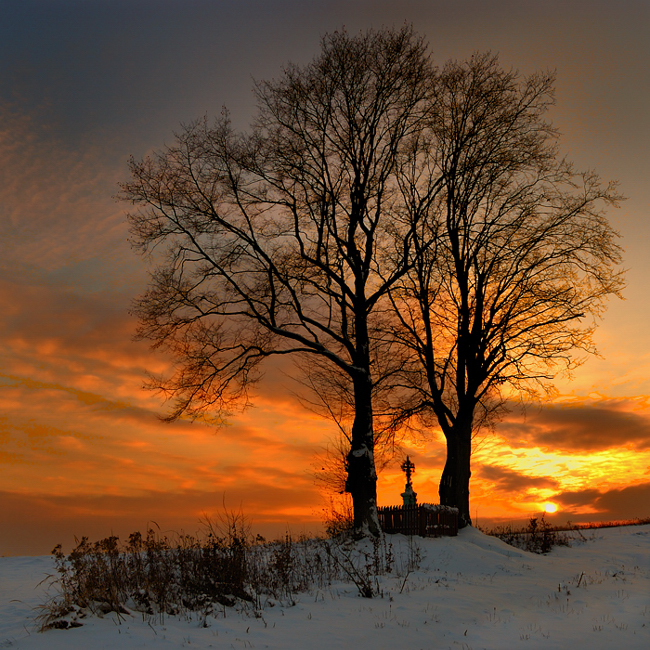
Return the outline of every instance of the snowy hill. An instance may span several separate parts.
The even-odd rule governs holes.
[[[35,587],[54,568],[50,557],[0,558],[0,648],[33,650],[169,648],[265,648],[288,650],[344,648],[406,650],[456,648],[467,650],[529,648],[650,649],[650,525],[585,531],[586,542],[578,538],[570,547],[558,547],[545,556],[520,551],[472,528],[463,530],[457,538],[426,539],[414,538],[415,547],[403,535],[389,536],[395,556],[395,572],[379,579],[383,596],[372,599],[361,598],[354,584],[340,583],[299,595],[295,606],[265,608],[258,618],[251,612],[229,609],[204,621],[186,616],[166,617],[164,624],[136,613],[119,624],[112,613],[104,618],[86,618],[82,627],[38,633],[34,624],[35,608],[45,600],[44,586]],[[419,556],[419,568],[411,572],[405,568],[414,556]]]

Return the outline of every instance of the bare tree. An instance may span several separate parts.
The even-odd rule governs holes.
[[[601,211],[619,199],[614,185],[602,185],[595,173],[577,174],[568,162],[558,157],[556,132],[543,116],[554,101],[552,74],[537,74],[523,79],[515,72],[502,70],[492,55],[476,55],[465,63],[448,63],[438,78],[436,99],[430,110],[428,169],[443,182],[426,218],[414,230],[413,265],[391,293],[401,324],[395,334],[415,356],[408,381],[415,394],[404,414],[433,413],[447,441],[447,458],[440,484],[440,503],[460,508],[461,525],[470,524],[469,490],[472,435],[479,423],[495,411],[503,398],[503,387],[516,392],[546,385],[561,365],[570,368],[578,362],[573,351],[593,352],[592,329],[607,297],[622,290],[621,253],[616,234]]]
[[[433,75],[423,41],[407,29],[370,32],[354,37],[338,32],[323,38],[321,55],[305,67],[288,66],[278,80],[257,84],[258,118],[249,135],[233,133],[226,113],[213,127],[204,120],[184,128],[175,145],[148,159],[130,162],[131,180],[122,186],[122,197],[140,208],[129,216],[135,244],[143,251],[156,250],[160,260],[149,289],[137,304],[141,336],[173,354],[178,364],[174,375],[151,382],[174,400],[169,419],[221,410],[247,401],[249,388],[259,376],[259,364],[270,356],[297,355],[305,365],[316,358],[347,380],[352,389],[354,416],[349,438],[346,488],[352,495],[356,529],[378,534],[372,393],[400,369],[400,355],[386,353],[394,343],[381,322],[389,308],[388,290],[409,270],[413,232],[420,218],[403,194],[404,182],[416,167],[418,144],[429,106]],[[379,356],[391,360],[378,370],[374,362]]]

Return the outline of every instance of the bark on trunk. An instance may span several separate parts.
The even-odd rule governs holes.
[[[455,426],[447,435],[447,458],[441,479],[439,488],[440,504],[458,508],[459,512],[459,529],[471,525],[469,505],[469,485],[471,474],[471,425]]]
[[[351,449],[347,457],[348,473],[346,484],[346,489],[352,496],[354,512],[354,524],[356,531],[360,534],[378,536],[381,532],[377,511],[377,497],[376,486],[377,478],[374,459],[374,438],[371,387],[370,377],[366,372],[354,380],[355,402],[355,417],[352,429]]]

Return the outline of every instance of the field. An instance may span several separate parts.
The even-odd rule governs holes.
[[[363,598],[353,581],[341,579],[293,595],[294,604],[271,599],[261,608],[246,603],[214,610],[210,615],[184,614],[163,617],[132,612],[118,619],[114,613],[84,618],[79,628],[38,632],[34,619],[47,597],[44,576],[55,572],[51,557],[0,557],[0,648],[28,650],[171,648],[267,648],[290,650],[337,648],[406,650],[456,648],[467,650],[529,648],[647,649],[650,645],[650,524],[569,533],[572,545],[556,547],[544,555],[519,550],[472,528],[462,530],[457,538],[423,539],[396,535],[386,537],[392,564],[391,571],[372,580],[375,598]]]

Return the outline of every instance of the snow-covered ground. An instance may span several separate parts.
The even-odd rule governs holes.
[[[454,648],[507,650],[517,648],[650,649],[650,525],[585,531],[586,541],[575,542],[571,548],[557,547],[546,557],[517,550],[474,529],[462,530],[458,538],[415,539],[421,556],[420,568],[405,576],[405,570],[381,578],[382,598],[362,599],[353,584],[339,583],[298,596],[296,606],[266,608],[260,617],[232,610],[208,620],[204,628],[201,620],[167,616],[163,624],[134,615],[118,624],[114,616],[85,619],[83,627],[37,633],[33,619],[45,597],[42,587],[35,587],[53,568],[51,557],[0,557],[0,648],[51,650],[75,649],[196,648],[224,648],[325,649],[336,648],[408,650]],[[396,569],[407,567],[408,539],[399,535],[389,537],[396,554]]]

